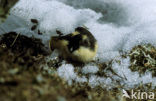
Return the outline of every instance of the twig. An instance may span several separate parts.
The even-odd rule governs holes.
[[[18,33],[15,38],[13,42],[10,46],[11,47],[14,45],[17,39],[20,34],[21,33]]]
[[[125,80],[128,80],[123,72],[122,70],[123,75]]]

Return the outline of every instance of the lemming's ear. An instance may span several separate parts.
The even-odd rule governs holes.
[[[54,51],[53,41],[53,37],[51,37],[51,39],[49,41],[49,47],[51,51]]]
[[[52,49],[52,44],[50,43],[52,43],[50,38],[49,43],[49,48],[52,52],[54,49]]]
[[[59,38],[59,36],[52,36],[50,40],[49,41],[49,49],[50,47],[51,51],[55,51],[53,50],[57,47],[54,46],[56,46],[56,42],[58,42]]]
[[[56,29],[56,33],[60,36],[64,35],[63,34],[61,31],[57,30]]]

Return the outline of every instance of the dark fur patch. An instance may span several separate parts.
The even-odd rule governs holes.
[[[82,27],[78,27],[74,30],[77,31],[81,34],[84,35],[86,35],[88,37],[86,41],[85,39],[82,45],[87,46],[88,47],[90,47],[91,50],[94,50],[95,48],[96,39],[95,38],[91,33],[92,32],[90,32],[86,29]],[[89,46],[87,44],[88,42],[89,44]],[[85,42],[87,41],[87,43]]]
[[[68,48],[71,53],[76,50],[81,46],[83,46],[89,48],[94,51],[95,47],[95,45],[96,39],[94,37],[89,31],[82,27],[79,27],[74,30],[80,32],[78,33],[81,33],[74,36],[71,35],[73,34],[69,34],[65,36],[62,36],[58,39],[63,40],[68,40],[69,44],[68,43]],[[83,40],[82,36],[85,35],[87,36],[87,38]]]

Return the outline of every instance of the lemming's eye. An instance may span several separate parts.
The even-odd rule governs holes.
[[[71,47],[70,50],[71,53],[73,51],[73,47]]]

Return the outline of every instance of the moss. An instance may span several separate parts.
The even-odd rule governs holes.
[[[149,44],[145,44],[147,45],[139,45],[135,47],[131,50],[130,55],[129,53],[131,64],[130,69],[133,71],[137,71],[141,74],[145,74],[144,73],[149,71],[152,72],[152,76],[156,76],[156,48],[153,46]]]

